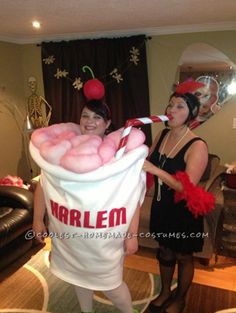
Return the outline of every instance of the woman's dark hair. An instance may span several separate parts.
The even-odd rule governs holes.
[[[170,96],[170,100],[173,96],[174,97],[182,98],[186,103],[189,109],[189,114],[185,122],[185,124],[188,124],[189,122],[197,117],[199,111],[200,105],[199,99],[194,94],[190,93],[178,94],[180,93],[175,92]]]
[[[86,102],[82,109],[82,111],[85,107],[94,112],[100,116],[106,121],[107,121],[111,119],[111,112],[109,108],[105,102],[100,100],[91,100]]]

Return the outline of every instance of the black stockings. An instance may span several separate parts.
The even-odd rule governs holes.
[[[188,290],[192,282],[194,273],[194,266],[193,259],[192,255],[183,255],[185,256],[180,256],[178,259],[178,285],[177,292],[176,296],[181,297],[185,297]]]
[[[171,284],[175,268],[176,261],[176,257],[174,253],[169,249],[160,248],[158,251],[157,256],[158,261],[159,259],[159,263],[161,282],[161,290],[159,295],[153,302],[156,306],[160,306],[169,298],[171,291]]]
[[[194,266],[193,259],[192,255],[183,255],[175,253],[169,249],[161,247],[159,250],[157,257],[159,261],[160,267],[161,282],[162,286],[160,294],[154,301],[153,303],[158,306],[162,305],[163,303],[166,308],[166,313],[178,313],[182,312],[185,302],[185,297],[188,290],[192,282],[194,271]],[[176,260],[178,265],[178,283],[177,288],[171,295],[171,283],[173,276],[175,268]]]

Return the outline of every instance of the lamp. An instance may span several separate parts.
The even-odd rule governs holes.
[[[28,114],[26,115],[25,124],[25,131],[28,133],[30,133],[34,130],[33,125],[30,119]]]

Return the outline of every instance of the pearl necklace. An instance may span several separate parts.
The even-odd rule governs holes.
[[[164,153],[163,153],[169,138],[170,134],[170,132],[169,131],[166,137],[165,142],[164,141],[163,146],[160,152],[159,159],[159,166],[158,166],[161,170],[166,162],[166,161],[172,153],[179,145],[189,132],[189,128],[188,127],[183,135],[177,142],[174,146],[169,152],[166,156]],[[161,199],[161,187],[163,184],[162,180],[158,177],[158,188],[157,197],[157,201],[160,201]]]

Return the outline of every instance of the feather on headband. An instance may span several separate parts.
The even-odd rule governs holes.
[[[205,86],[205,84],[203,83],[192,80],[186,80],[188,81],[184,81],[184,82],[177,85],[175,92],[179,94],[192,93],[197,89],[198,89]]]

